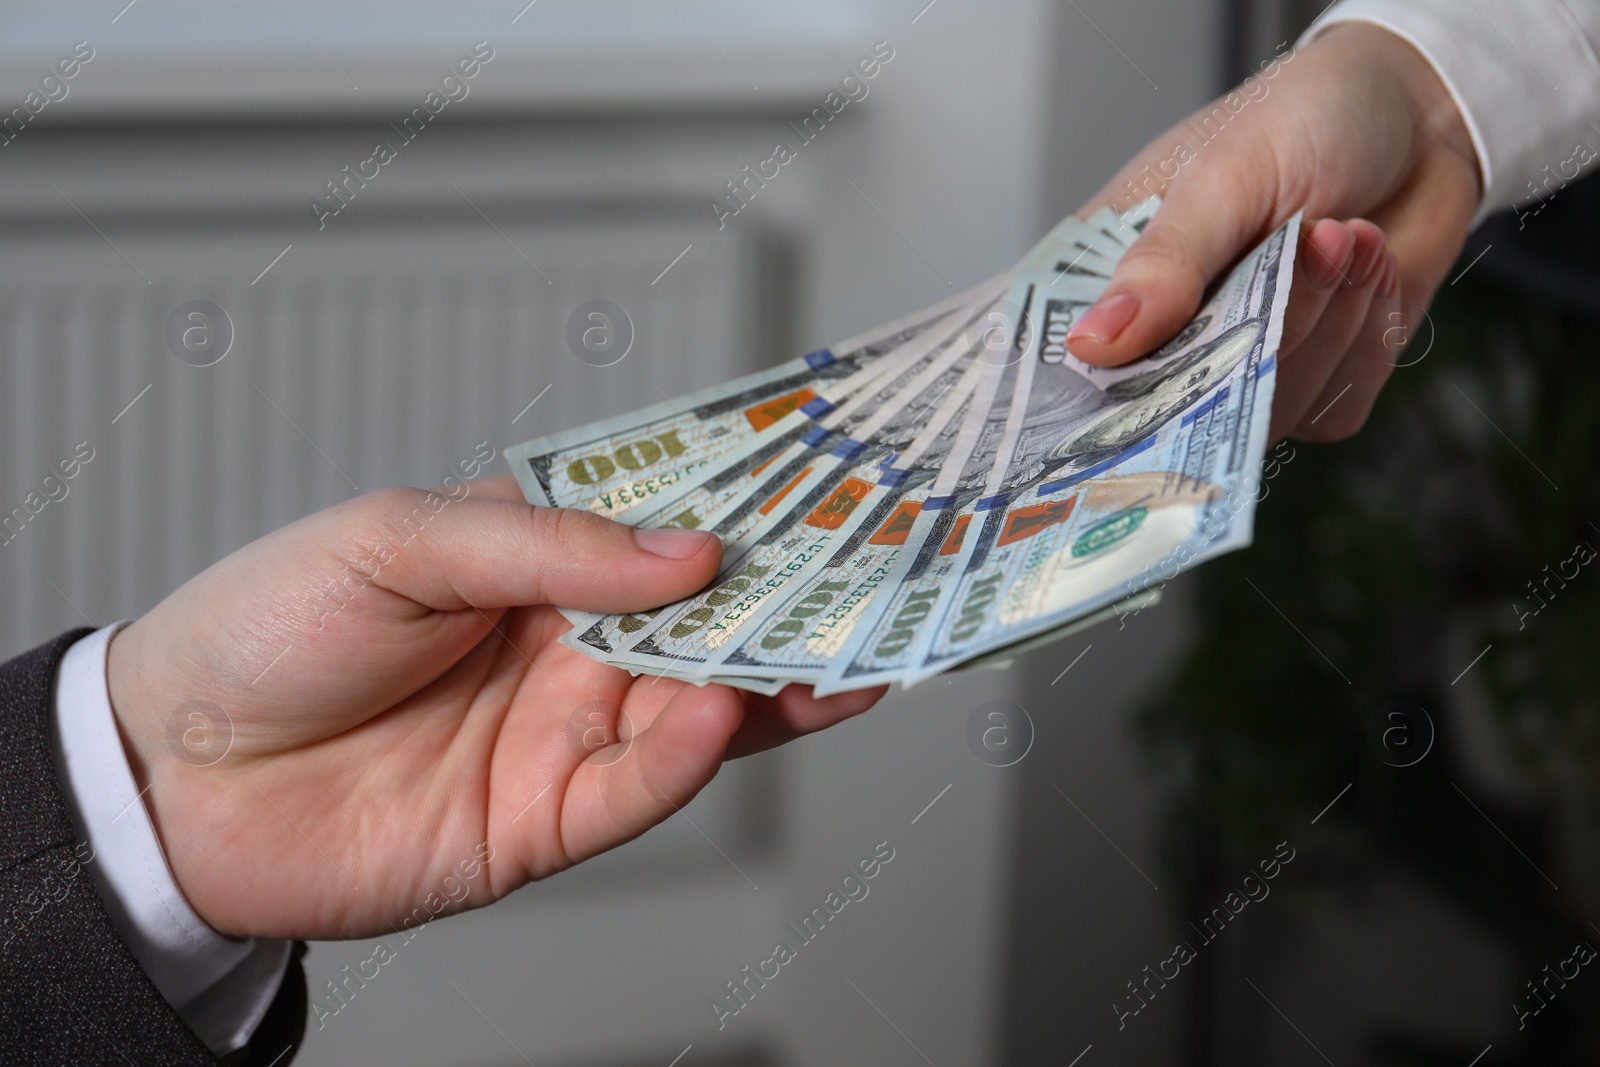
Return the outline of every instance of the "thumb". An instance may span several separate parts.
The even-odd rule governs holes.
[[[392,543],[401,529],[420,529],[406,548],[391,552],[389,561],[379,560],[374,583],[436,610],[457,610],[469,605],[486,609],[542,604],[606,613],[624,613],[656,607],[692,595],[715,575],[721,559],[721,542],[710,532],[675,529],[636,529],[585,511],[530,506],[519,501],[468,496],[455,500],[416,490],[388,490],[370,495],[364,517],[372,523],[367,540]]]
[[[1169,187],[1167,199],[1125,253],[1103,295],[1070,329],[1066,345],[1076,357],[1094,365],[1113,366],[1126,363],[1159,347],[1195,316],[1209,283],[1263,232],[1272,215],[1271,189],[1262,189],[1264,168],[1258,170],[1253,183],[1250,173],[1225,163],[1183,175]]]

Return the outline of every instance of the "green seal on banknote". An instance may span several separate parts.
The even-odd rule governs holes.
[[[1144,505],[1136,507],[1111,515],[1092,526],[1077,538],[1071,548],[1072,558],[1079,559],[1098,553],[1124,540],[1141,526],[1148,512]]]

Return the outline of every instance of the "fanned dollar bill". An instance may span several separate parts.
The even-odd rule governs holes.
[[[931,414],[950,409],[937,403],[958,382],[977,355],[962,331],[859,407],[852,418],[831,432],[812,434],[803,448],[760,489],[732,507],[711,527],[724,541],[723,570],[708,590],[668,609],[627,648],[626,662],[664,662],[703,667],[732,635],[812,559],[837,540],[840,528],[871,490],[873,473],[894,456],[924,447],[935,434],[923,434]],[[783,498],[765,496],[775,486]]]
[[[1131,211],[1065,219],[1006,274],[819,352],[696,394],[506,450],[530,503],[588,509],[633,525],[711,529],[724,543],[723,567],[707,588],[679,603],[624,616],[565,612],[576,625],[561,640],[587,656],[631,671],[773,693],[794,681],[834,693],[898,680],[906,684],[961,667],[1002,667],[1022,652],[1152,604],[1177,570],[1249,543],[1299,216],[1242,259],[1185,329],[1155,353],[1116,369],[1084,365],[1065,348],[1070,328],[1101,294],[1119,260],[1160,205],[1149,199]]]
[[[988,281],[913,314],[776,367],[681,398],[668,398],[648,408],[552,436],[529,441],[506,450],[506,458],[531,504],[584,508],[613,518],[654,497],[715,460],[741,451],[750,439],[806,405],[827,406],[873,380],[873,365],[957,310],[1002,292],[1005,278]]]
[[[754,535],[773,514],[788,515],[795,499],[809,500],[817,490],[837,484],[841,466],[851,459],[856,432],[873,439],[875,449],[882,446],[880,430],[897,410],[904,389],[922,390],[960,356],[959,340],[971,317],[930,329],[926,343],[915,344],[916,359],[901,364],[897,370],[838,407],[819,414],[812,423],[800,422],[750,458],[736,460],[706,484],[656,509],[673,517],[663,525],[704,527],[717,533],[725,545],[723,569],[713,587],[696,599],[719,605],[718,596],[741,592],[750,574],[737,574],[743,567],[733,564],[746,538]],[[685,602],[649,613],[595,620],[578,634],[578,640],[614,655],[644,641],[659,624],[673,618],[676,630],[704,624],[701,614],[706,604],[687,607]],[[654,644],[643,651],[644,663],[667,663],[679,649],[664,654]],[[982,314],[985,304],[971,310],[972,317]],[[694,521],[683,519],[687,509],[693,509]],[[916,418],[901,420],[903,425],[916,426]],[[705,658],[690,656],[698,664]]]
[[[1024,433],[994,490],[947,606],[903,681],[909,685],[980,654],[1100,609],[1113,601],[1172,579],[1180,569],[1249,544],[1275,380],[1276,356],[1289,291],[1299,223],[1298,214],[1235,267],[1180,339],[1154,355],[1142,373],[1109,386],[1086,420],[1073,419],[1046,433]]]
[[[1003,368],[975,358],[953,390],[942,399],[942,409],[929,424],[937,436],[930,444],[910,449],[888,466],[879,466],[876,479],[838,524],[838,547],[831,553],[815,553],[743,628],[744,632],[710,659],[710,666],[723,674],[766,676],[777,674],[817,681],[891,573],[902,545],[930,491],[933,478],[958,453],[970,453],[976,435],[974,425],[989,406]]]

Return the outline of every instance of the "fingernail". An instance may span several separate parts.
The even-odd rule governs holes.
[[[1140,307],[1140,299],[1132,293],[1122,293],[1101,300],[1095,304],[1073,325],[1068,335],[1068,340],[1087,337],[1104,344],[1112,343],[1134,319]]]
[[[634,538],[638,547],[652,554],[671,559],[688,559],[700,552],[715,536],[709,532],[677,529],[635,529]]]
[[[1384,269],[1384,273],[1378,285],[1377,290],[1379,297],[1386,299],[1393,297],[1398,287],[1398,271],[1396,258],[1392,252],[1388,254]]]
[[[1318,289],[1327,289],[1343,278],[1353,256],[1355,245],[1355,235],[1349,228],[1334,220],[1322,220],[1312,229],[1304,261],[1307,280]],[[1327,250],[1321,245],[1332,245]]]
[[[1355,259],[1348,273],[1349,284],[1358,287],[1367,284],[1372,278],[1376,269],[1381,262],[1384,251],[1384,241],[1379,238],[1366,243],[1364,248],[1358,241],[1355,254]]]

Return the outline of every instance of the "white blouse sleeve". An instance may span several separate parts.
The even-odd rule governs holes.
[[[1300,39],[1305,44],[1332,25],[1355,21],[1378,25],[1405,39],[1433,65],[1461,110],[1478,155],[1485,189],[1477,219],[1511,205],[1546,200],[1589,169],[1587,165],[1600,156],[1600,63],[1595,46],[1600,40],[1600,0],[1339,0]]]

